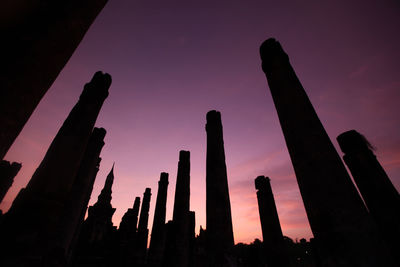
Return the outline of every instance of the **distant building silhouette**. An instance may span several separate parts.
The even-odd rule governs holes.
[[[260,51],[262,62],[262,68],[266,75],[295,172],[312,231],[319,244],[323,253],[323,266],[393,266],[392,260],[386,251],[376,229],[341,160],[322,125],[312,105],[289,62],[288,57],[278,42],[273,39],[269,39],[261,45]]]
[[[117,254],[117,258],[114,263],[122,267],[125,266],[134,266],[135,263],[134,254],[136,248],[136,244],[137,226],[140,203],[140,198],[136,196],[134,203],[133,208],[129,208],[122,218],[118,231],[119,252]]]
[[[270,183],[270,178],[262,176],[258,176],[255,180],[255,187],[257,190],[257,195],[260,219],[261,223],[263,239],[263,245],[265,249],[266,258],[267,258],[268,267],[272,267],[289,266],[289,263],[287,259],[286,250],[283,237],[275,202]]]
[[[6,52],[2,53],[2,57],[0,73],[0,83],[2,87],[0,94],[0,160],[3,158],[42,98],[53,83],[76,49],[90,26],[107,2],[107,0],[87,1],[72,0],[63,1],[42,0],[38,1],[21,0],[17,1],[10,1],[6,4],[2,4],[2,8],[9,8],[11,12],[2,12],[2,35],[1,50]]]
[[[147,262],[149,266],[161,266],[162,264],[164,253],[166,238],[166,227],[165,225],[166,213],[167,191],[169,182],[168,181],[168,173],[162,172],[158,184],[158,191],[157,195],[156,204],[152,229],[149,249],[148,253]]]
[[[111,84],[111,75],[97,72],[90,82],[86,84],[78,102],[74,107],[58,132],[41,163],[33,175],[26,188],[21,190],[4,219],[1,231],[2,236],[0,253],[5,253],[0,259],[12,262],[17,261],[19,265],[29,262],[33,263],[42,261],[45,256],[54,244],[51,240],[58,229],[56,228],[65,208],[76,178],[99,112],[104,101],[108,95],[108,90]]]
[[[361,134],[354,130],[343,133],[336,138],[344,154],[343,158],[348,167],[361,194],[371,214],[378,224],[383,235],[400,264],[400,258],[399,254],[400,250],[400,196],[374,154],[368,141]]]
[[[220,112],[214,110],[207,112],[207,122],[206,126],[207,138],[206,173],[206,233],[207,251],[210,266],[222,266],[226,264],[227,254],[234,244],[231,211],[226,167],[221,116]]]
[[[13,183],[14,179],[14,178],[18,173],[22,166],[20,163],[13,162],[13,163],[4,160],[0,160],[0,203],[1,203],[4,197]]]

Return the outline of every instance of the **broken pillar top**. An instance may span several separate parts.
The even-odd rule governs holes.
[[[133,208],[134,212],[135,210],[137,214],[138,213],[140,205],[140,197],[136,197],[134,203]]]
[[[207,123],[206,124],[206,130],[207,132],[210,128],[210,127],[214,128],[217,127],[221,127],[222,125],[221,118],[221,114],[220,112],[215,110],[212,110],[208,112],[206,116]]]
[[[108,91],[111,84],[112,80],[111,76],[107,73],[104,73],[100,71],[99,71],[94,74],[94,75],[89,83],[85,84],[83,92],[80,97],[80,100],[85,100],[94,98],[99,99],[102,101],[108,96]]]
[[[160,180],[159,183],[164,183],[168,184],[168,180],[169,174],[165,172],[162,172],[160,176]]]
[[[282,63],[287,64],[289,63],[289,59],[287,54],[284,51],[280,43],[273,38],[270,38],[265,41],[264,41],[260,47],[260,54],[262,62],[262,68],[265,73],[267,75],[272,71],[282,64]]]
[[[151,188],[146,188],[144,194],[151,194]]]
[[[189,161],[190,159],[190,151],[187,151],[181,150],[179,154],[179,161]]]
[[[258,176],[255,180],[255,186],[256,190],[265,190],[267,185],[270,181],[270,178],[268,177],[262,176]]]
[[[351,130],[345,132],[341,134],[337,137],[337,140],[342,151],[344,154],[355,152],[368,151],[373,150],[373,147],[363,135],[359,133],[355,130]]]
[[[106,130],[103,128],[99,128],[95,127],[93,130],[93,135],[97,136],[100,139],[104,139],[106,134]]]

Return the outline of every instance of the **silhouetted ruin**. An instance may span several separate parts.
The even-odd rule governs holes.
[[[20,191],[3,221],[1,233],[3,237],[1,241],[2,252],[4,256],[0,257],[0,261],[11,262],[22,265],[28,262],[32,264],[55,256],[46,256],[53,247],[52,239],[59,221],[62,216],[83,158],[100,109],[108,94],[108,90],[111,84],[111,76],[97,71],[90,82],[86,84],[77,104],[73,108],[51,144],[44,158],[26,187]]]
[[[105,260],[107,262],[111,259],[110,255],[112,254],[115,243],[116,228],[112,222],[112,217],[116,209],[112,207],[111,203],[112,195],[112,187],[114,180],[114,164],[107,177],[105,183],[96,203],[88,208],[88,215],[82,226],[82,230],[80,234],[76,254],[76,264],[91,264],[94,266],[101,266]]]
[[[257,190],[257,195],[259,211],[260,218],[263,238],[263,245],[265,250],[265,254],[267,259],[267,263],[269,267],[289,266],[289,265],[285,251],[284,241],[282,232],[276,207],[275,202],[270,183],[270,178],[262,176],[258,176],[255,180],[255,187]]]
[[[312,105],[289,62],[288,57],[278,42],[273,39],[268,39],[261,46],[260,51],[262,62],[262,68],[266,75],[295,172],[312,231],[319,245],[321,252],[323,266],[394,266],[376,229],[341,160],[322,125]]]
[[[166,238],[166,227],[165,225],[166,213],[167,191],[169,182],[168,181],[168,173],[162,172],[158,184],[158,191],[157,195],[156,204],[152,229],[150,243],[147,260],[149,266],[161,266],[163,260]]]
[[[135,263],[135,259],[133,254],[136,248],[136,235],[138,218],[140,203],[140,198],[136,196],[134,203],[133,208],[129,208],[122,218],[118,231],[118,243],[119,251],[117,255],[118,261],[115,263],[121,266],[133,266]]]
[[[210,266],[222,266],[226,264],[228,251],[234,246],[231,211],[226,167],[221,116],[220,112],[213,110],[207,113],[207,122],[206,126],[207,138],[206,174],[206,247]]]
[[[2,4],[2,8],[7,8],[11,12],[3,12],[2,23],[2,39],[1,46],[3,51],[8,51],[2,54],[0,81],[2,88],[0,92],[0,160],[3,158],[42,98],[53,83],[83,38],[90,26],[107,2],[107,0],[85,1],[74,0],[66,1],[56,1],[48,0],[34,1],[23,0],[19,1],[12,1]]]
[[[364,136],[354,130],[350,130],[336,137],[341,149],[345,154],[343,157],[366,204],[370,213],[377,223],[392,251],[394,256],[400,261],[399,253],[400,249],[400,196],[374,154],[371,146]]]
[[[175,194],[173,215],[173,219],[168,227],[169,235],[168,233],[167,246],[168,246],[166,254],[168,254],[164,260],[164,266],[171,266],[184,267],[189,266],[191,252],[190,251],[190,207],[190,152],[181,150],[179,154],[179,158],[177,176]]]
[[[151,194],[151,189],[146,187],[143,197],[139,220],[136,241],[136,247],[134,252],[135,256],[135,263],[140,266],[145,264],[146,258],[148,238],[148,222],[150,202]]]
[[[0,203],[1,203],[4,197],[13,183],[14,179],[14,178],[18,173],[22,166],[20,163],[13,162],[13,163],[4,160],[0,160]]]
[[[45,155],[26,187],[21,190],[6,215],[0,211],[0,266],[103,267],[266,267],[396,267],[400,261],[400,199],[399,194],[373,153],[373,148],[363,136],[354,130],[339,135],[337,139],[344,154],[343,158],[351,172],[357,187],[353,183],[280,44],[275,39],[268,39],[260,47],[262,68],[266,75],[314,237],[308,242],[304,239],[294,241],[283,235],[269,177],[259,176],[255,180],[263,241],[257,239],[250,244],[234,244],[231,210],[221,116],[220,112],[211,109],[206,116],[207,149],[206,154],[206,229],[200,228],[199,236],[195,236],[196,218],[195,212],[190,210],[190,151],[180,150],[172,220],[166,223],[168,184],[169,173],[162,172],[160,176],[150,242],[148,225],[151,195],[151,188],[146,188],[140,205],[140,198],[136,197],[133,206],[123,215],[118,229],[113,224],[112,218],[116,210],[111,204],[114,179],[114,163],[94,206],[88,207],[100,165],[106,130],[94,126],[111,84],[111,75],[96,72],[90,82],[86,84],[80,97],[54,138]],[[17,1],[21,6],[28,5],[23,17],[21,7],[11,1],[8,5],[16,10],[19,20],[8,15],[4,18],[3,49],[2,68],[0,74],[0,197],[1,202],[21,167],[19,163],[11,163],[2,159],[40,101],[69,59],[107,0],[83,1],[76,0],[56,2],[48,0],[34,1]]]
[[[99,165],[101,160],[100,155],[102,149],[104,145],[104,139],[106,134],[106,130],[102,128],[94,128],[90,138],[76,177],[62,215],[61,216],[56,228],[57,230],[53,242],[55,251],[52,253],[64,254],[67,260],[71,255],[73,246],[78,240],[78,238],[93,188],[94,183],[99,169]]]

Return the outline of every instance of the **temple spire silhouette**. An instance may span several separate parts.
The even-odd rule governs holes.
[[[84,1],[75,0],[65,1],[40,0],[42,1],[20,1],[15,5],[2,5],[3,8],[9,6],[11,12],[3,12],[2,22],[2,35],[1,50],[8,52],[2,54],[2,58],[0,74],[0,83],[3,87],[0,91],[0,161],[4,157],[40,101],[55,80],[74,52],[97,16],[106,4],[108,0]]]
[[[289,263],[285,254],[285,246],[282,232],[271,186],[269,177],[259,176],[255,180],[255,187],[257,190],[257,198],[263,238],[263,244],[267,260],[268,266],[273,267],[288,266]]]
[[[363,135],[354,130],[351,130],[338,135],[337,140],[341,149],[344,154],[343,159],[348,167],[361,194],[367,206],[370,213],[377,223],[383,235],[394,254],[400,264],[400,258],[398,254],[400,250],[400,198],[399,194],[375,156],[373,152],[372,147]]]
[[[207,122],[206,126],[207,138],[206,173],[206,247],[210,260],[210,265],[223,265],[226,260],[226,255],[234,244],[231,213],[226,167],[221,116],[220,112],[214,110],[207,112]]]
[[[263,71],[265,72],[294,169],[312,231],[323,255],[323,266],[395,266],[390,258],[366,209],[343,164],[328,136],[302,86],[289,62],[288,57],[278,42],[273,39],[268,39],[261,46],[260,51]]]
[[[96,72],[91,81],[86,84],[77,104],[73,108],[52,142],[43,159],[30,180],[26,188],[22,189],[14,201],[3,222],[3,237],[1,241],[3,249],[1,253],[5,254],[4,260],[19,258],[20,264],[25,261],[40,261],[48,253],[49,241],[57,230],[55,227],[62,216],[73,186],[96,120],[103,103],[108,95],[108,90],[111,84],[111,75],[100,72]],[[18,258],[13,254],[18,253]]]
[[[96,203],[88,208],[88,215],[82,226],[82,230],[79,236],[79,242],[76,249],[77,258],[76,259],[77,262],[91,262],[99,264],[111,259],[106,258],[106,256],[114,244],[112,241],[115,234],[116,228],[113,226],[112,217],[116,209],[112,207],[111,203],[112,197],[112,187],[114,180],[114,163],[106,178],[104,186],[99,195]]]

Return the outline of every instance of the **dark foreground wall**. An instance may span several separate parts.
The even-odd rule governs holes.
[[[107,2],[107,0],[72,0],[64,1],[42,0],[31,1],[27,0],[19,0],[17,1],[2,1],[0,8],[2,40],[0,46],[0,53],[1,57],[0,68],[0,160],[3,158],[42,98],[55,80],[60,72],[66,64],[83,38],[88,29]]]

